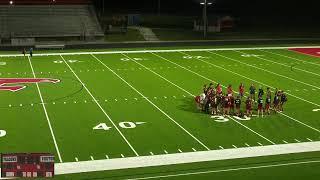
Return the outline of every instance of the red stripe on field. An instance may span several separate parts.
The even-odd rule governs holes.
[[[291,48],[293,49],[289,49],[289,50],[304,54],[320,58],[320,48]]]

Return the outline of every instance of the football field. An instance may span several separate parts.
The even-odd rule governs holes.
[[[320,49],[315,49],[315,55],[310,55],[285,48],[264,48],[186,49],[166,50],[154,50],[87,52],[35,54],[32,58],[19,55],[0,55],[0,112],[2,116],[0,124],[0,148],[2,153],[11,152],[50,152],[54,154],[58,164],[89,161],[120,159],[202,152],[211,152],[220,150],[272,147],[295,144],[314,143],[320,142],[320,59],[316,54],[320,54]],[[267,86],[273,91],[277,88],[283,90],[287,95],[288,99],[283,112],[259,117],[212,116],[197,109],[194,98],[202,92],[202,85],[222,83],[223,92],[230,83],[236,92],[240,83],[244,83],[247,92],[251,84],[255,84],[256,88],[260,86],[266,91]],[[242,105],[243,112],[246,106]]]

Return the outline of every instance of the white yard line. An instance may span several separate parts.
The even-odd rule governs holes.
[[[282,49],[301,48],[320,48],[320,46],[293,46],[281,47],[277,46],[279,47],[260,47],[240,48],[212,48],[186,49],[173,49],[167,50],[169,49],[163,50],[141,50],[115,51],[111,51],[91,52],[81,52],[61,53],[51,53],[35,54],[32,56],[58,56],[63,55],[61,56],[68,55],[88,55],[95,54],[93,55],[100,54],[116,54],[127,53],[125,54],[132,53],[148,53],[152,52],[156,53],[161,52],[179,52],[183,51],[185,52],[204,51],[214,51],[241,50],[261,50],[267,49],[265,50],[278,49]],[[0,55],[0,57],[23,57],[23,54],[8,54],[6,55]]]
[[[179,89],[185,92],[191,96],[195,96],[189,92],[185,90],[179,86],[173,83],[164,77],[154,71],[140,63],[136,61],[127,55],[125,54],[121,54],[137,64],[148,70],[162,79],[178,88]]]
[[[170,116],[156,105],[146,97],[139,91],[124,79],[109,67],[98,58],[96,56],[92,55],[92,57],[93,57],[105,67],[115,75],[132,89],[147,101],[158,110],[163,114],[169,119],[173,122],[180,128],[195,140],[206,149],[209,150],[211,149],[209,148],[202,142],[187,130],[176,121]]]
[[[204,171],[192,172],[186,173],[172,174],[156,176],[143,177],[137,178],[131,178],[126,180],[137,180],[154,179],[158,179],[169,178],[173,177],[186,176],[202,174],[207,174],[223,172],[239,171],[243,170],[247,170],[258,169],[276,167],[289,166],[298,165],[309,164],[320,163],[320,161],[299,161],[301,162],[284,163],[265,165],[253,166],[237,168],[233,168],[217,170]]]
[[[124,140],[131,149],[135,154],[136,156],[140,156],[139,155],[128,140],[127,139],[120,130],[110,117],[102,107],[95,97],[93,95],[82,81],[78,76],[67,62],[63,57],[64,56],[60,55],[61,59],[63,60],[70,70],[82,85],[91,97],[93,100],[104,114],[107,118],[112,124]]]
[[[288,56],[281,54],[268,51],[264,50],[260,50],[260,51],[272,54],[279,56],[285,57],[291,59],[299,61],[303,63],[306,63],[314,65],[320,66],[320,64],[319,63],[315,63],[308,61],[303,60],[296,58]]]
[[[294,69],[307,73],[318,76],[320,76],[320,74],[315,73],[307,70],[295,67],[293,67],[289,65],[285,64],[270,60],[271,59],[268,59],[258,56],[252,58],[256,58],[269,62],[280,65],[292,68],[293,69]],[[235,52],[237,52],[241,54],[248,55],[247,53],[240,51],[235,50]]]
[[[199,162],[203,162],[221,160],[255,157],[278,155],[295,153],[312,152],[320,151],[320,142],[305,142],[303,143],[284,144],[278,145],[259,146],[253,147],[235,148],[229,149],[213,150],[209,151],[187,152],[183,153],[167,154],[150,156],[130,157],[126,158],[108,159],[90,161],[73,162],[63,163],[59,163],[55,164],[55,175],[77,173],[100,171],[111,170],[146,167],[170,165]]]
[[[274,87],[270,86],[252,79],[235,72],[232,71],[219,66],[212,63],[210,63],[206,61],[199,59],[201,61],[211,65],[219,68],[237,75],[245,78],[259,83],[272,88],[275,89]],[[202,76],[202,75],[195,72],[178,64],[171,61],[159,55],[152,53],[155,55],[167,61],[177,65],[178,66],[203,78],[213,82],[216,83],[218,83],[209,78]],[[280,114],[297,122],[301,124],[318,132],[319,132],[319,130],[304,123],[287,115],[283,113],[280,113]],[[320,105],[319,105],[295,96],[291,94],[287,93],[287,94],[302,100],[318,106],[320,107]],[[180,53],[187,55],[191,56],[189,54],[182,52]],[[222,86],[226,88],[226,86],[223,86],[222,84]]]
[[[235,62],[237,62],[248,66],[251,67],[261,70],[280,77],[302,84],[318,89],[320,89],[320,87],[316,86],[313,85],[299,80],[297,80],[293,78],[288,77],[284,75],[276,73],[272,71],[267,70],[263,68],[258,67],[251,64],[246,63],[239,60],[237,60],[233,58],[228,57],[217,53],[208,51],[209,53],[225,58]]]
[[[43,99],[41,91],[37,82],[36,84],[38,92],[41,102],[46,118],[50,131],[55,147],[58,157],[60,162],[63,162],[62,159],[60,152],[55,136],[51,123],[49,116],[47,112],[47,110]],[[33,74],[33,76],[35,79],[36,77],[32,63],[30,58],[28,56],[28,60]]]

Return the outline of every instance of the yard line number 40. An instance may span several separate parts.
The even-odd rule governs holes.
[[[119,122],[119,124],[118,124],[120,128],[127,129],[133,129],[137,127],[137,125],[140,125],[146,123],[144,122]],[[106,131],[111,129],[113,127],[109,127],[106,123],[101,123],[96,126],[92,128],[95,130],[104,130]]]

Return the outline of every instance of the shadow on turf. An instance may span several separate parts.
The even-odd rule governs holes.
[[[194,98],[185,98],[181,99],[181,105],[176,106],[178,107],[178,109],[189,112],[194,113],[199,113],[203,114],[203,112],[197,108],[197,106],[195,102]]]

